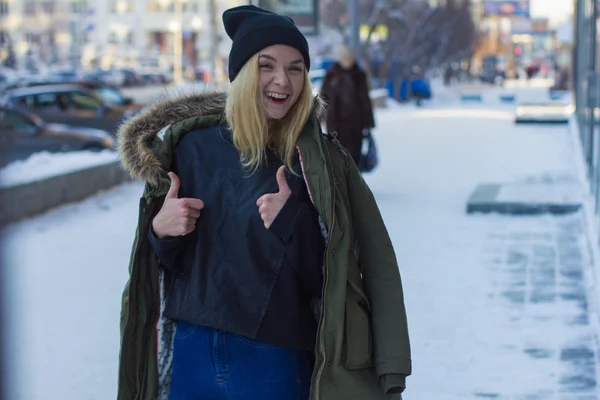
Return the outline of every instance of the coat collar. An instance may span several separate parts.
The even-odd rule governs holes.
[[[155,102],[146,108],[139,114],[122,124],[118,133],[119,153],[123,167],[134,177],[148,183],[157,184],[168,168],[164,158],[165,145],[157,146],[156,141],[157,136],[164,143],[165,137],[175,130],[179,136],[182,130],[188,130],[197,129],[225,121],[226,94],[222,92],[189,90],[166,92]],[[324,108],[323,102],[318,95],[314,100],[312,117],[308,122],[302,136],[310,135],[313,142],[316,138],[316,133],[322,132],[311,125],[318,124]],[[167,141],[174,146],[179,140]],[[171,152],[173,148],[167,148],[166,152]],[[165,158],[170,161],[170,154]],[[304,142],[309,138],[301,138]]]

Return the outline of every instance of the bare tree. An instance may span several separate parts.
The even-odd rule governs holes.
[[[341,34],[348,40],[348,32],[347,27],[349,19],[347,5],[347,0],[325,0],[319,2],[320,7],[319,11],[322,23],[326,26],[333,29]]]
[[[411,0],[359,0],[359,14],[364,18],[359,22],[368,27],[367,35],[362,39],[360,55],[364,61],[364,67],[369,76],[375,78],[379,87],[385,85],[386,78],[392,75],[394,91],[398,90],[402,81],[408,77],[412,68],[417,65],[424,70],[471,56],[474,42],[476,41],[476,29],[472,20],[469,1],[448,0],[443,6],[433,7],[426,2]],[[339,31],[348,39],[347,25],[348,21],[347,0],[328,0],[322,2],[321,15],[324,24]],[[388,36],[376,42],[373,39],[378,26],[386,26]]]

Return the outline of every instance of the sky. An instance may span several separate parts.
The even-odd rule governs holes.
[[[568,15],[573,13],[574,5],[574,0],[531,0],[530,7],[531,5],[531,13],[533,17],[545,17],[550,18],[552,22],[563,22],[568,16]]]

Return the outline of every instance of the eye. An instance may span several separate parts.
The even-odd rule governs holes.
[[[273,69],[273,68],[272,64],[266,63],[264,64],[260,64],[259,67],[261,69]]]
[[[293,66],[288,69],[291,71],[303,72],[302,71],[303,69],[301,67],[297,66]]]

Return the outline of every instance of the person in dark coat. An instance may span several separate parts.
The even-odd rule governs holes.
[[[322,96],[327,104],[326,125],[328,133],[337,132],[337,137],[340,142],[348,151],[358,166],[361,153],[362,140],[364,131],[375,127],[374,117],[369,94],[369,87],[366,75],[356,63],[353,51],[344,46],[340,49],[338,61],[328,71],[324,79],[322,87]]]

